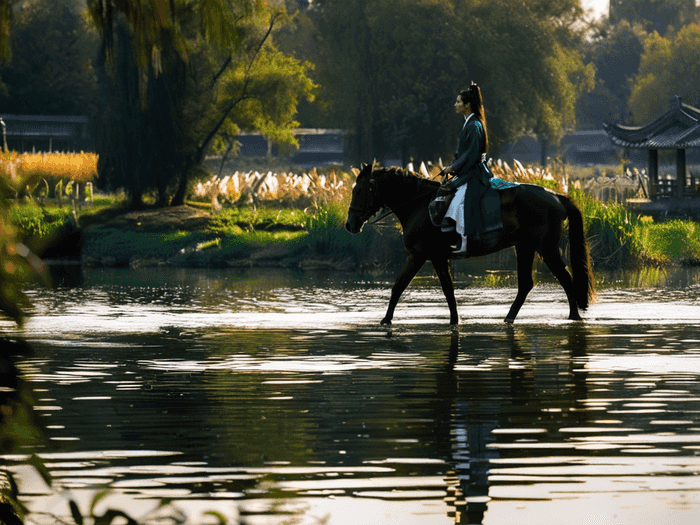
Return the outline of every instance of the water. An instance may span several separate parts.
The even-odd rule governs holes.
[[[22,335],[34,346],[34,355],[21,358],[17,366],[34,391],[37,412],[46,429],[47,445],[26,450],[39,453],[55,480],[50,490],[19,455],[5,458],[17,475],[35,523],[49,522],[49,515],[69,515],[67,499],[75,499],[86,514],[97,491],[109,489],[94,509],[99,516],[112,507],[137,518],[168,512],[192,523],[213,523],[209,510],[219,512],[233,523],[260,524],[551,524],[691,524],[700,516],[700,351],[698,273],[684,270],[654,276],[654,286],[629,288],[630,277],[615,277],[580,323],[565,320],[568,311],[562,290],[547,281],[536,286],[513,327],[502,322],[516,291],[510,286],[478,287],[484,272],[464,270],[457,275],[461,322],[458,332],[447,327],[449,313],[434,278],[419,277],[399,305],[392,331],[378,326],[388,299],[390,278],[325,273],[299,274],[270,270],[207,271],[147,269],[89,271],[80,285],[30,291],[35,310]],[[173,504],[154,511],[163,497]]]

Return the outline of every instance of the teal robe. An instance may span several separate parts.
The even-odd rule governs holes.
[[[455,176],[448,185],[450,189],[455,189],[468,182],[465,198],[465,235],[481,234],[484,230],[484,226],[480,210],[480,200],[489,188],[490,172],[485,164],[485,135],[481,122],[472,114],[466,121],[458,137],[458,145],[453,161],[450,165],[454,170]]]

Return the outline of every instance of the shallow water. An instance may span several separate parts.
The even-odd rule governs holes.
[[[653,286],[629,288],[630,277],[611,278],[581,322],[569,322],[563,291],[549,282],[534,289],[513,327],[502,322],[516,291],[511,287],[478,287],[483,272],[478,269],[457,272],[460,330],[449,329],[447,308],[434,278],[417,278],[399,305],[391,332],[378,326],[389,296],[390,279],[344,274],[297,274],[279,271],[92,270],[80,285],[30,291],[35,310],[22,335],[36,350],[17,365],[31,385],[49,443],[37,451],[55,478],[53,492],[17,457],[9,457],[37,523],[48,518],[40,513],[67,514],[67,497],[76,498],[85,512],[100,487],[111,491],[96,507],[98,515],[110,506],[142,518],[166,497],[194,523],[206,519],[205,511],[219,511],[235,523],[278,524],[571,523],[691,524],[700,516],[700,335],[700,284],[695,272],[668,273]]]

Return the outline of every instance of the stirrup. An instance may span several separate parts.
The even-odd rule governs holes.
[[[461,240],[461,244],[459,247],[455,246],[451,248],[453,248],[453,252],[451,252],[455,255],[459,255],[466,254],[467,250],[467,238],[462,236]]]

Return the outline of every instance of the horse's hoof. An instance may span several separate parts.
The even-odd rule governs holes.
[[[389,325],[389,327],[392,323],[393,322],[389,319],[383,318],[380,323],[382,325]]]
[[[512,324],[514,323],[514,319],[512,318],[505,318],[504,321],[504,323],[508,324]]]

